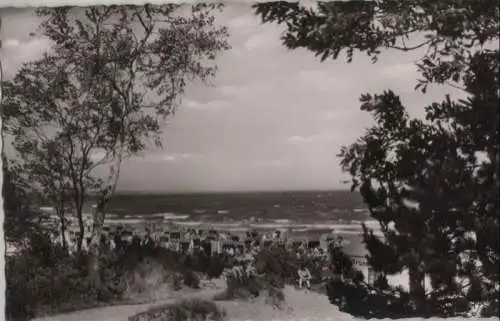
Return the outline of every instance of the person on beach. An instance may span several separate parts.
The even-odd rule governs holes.
[[[299,269],[298,271],[299,281],[299,288],[302,289],[304,283],[309,290],[311,286],[310,281],[311,277],[312,278],[311,274],[309,270],[306,266],[302,265]]]

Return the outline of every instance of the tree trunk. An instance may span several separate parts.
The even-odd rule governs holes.
[[[102,192],[97,202],[95,210],[93,213],[93,228],[90,247],[89,245],[89,262],[88,269],[91,285],[97,288],[101,286],[100,269],[100,263],[99,261],[100,257],[101,239],[105,216],[106,208],[115,191],[120,173],[120,169],[122,158],[122,148],[119,148],[118,156],[115,161],[116,163],[110,167],[110,174],[108,178],[109,184]]]
[[[59,216],[60,222],[60,230],[61,234],[62,246],[65,252],[67,253],[68,249],[68,246],[66,236],[66,231],[67,229],[65,219],[64,211],[58,210],[56,211],[58,212],[57,215]]]
[[[89,247],[88,268],[89,278],[92,286],[98,289],[101,285],[100,268],[99,260],[100,258],[101,236],[105,218],[104,209],[102,206],[98,206],[95,211],[93,216],[93,230],[91,240]]]
[[[425,301],[425,272],[423,268],[422,264],[417,264],[410,267],[409,270],[409,291],[410,297],[412,301],[415,305],[419,313],[423,312]]]
[[[77,247],[78,253],[81,253],[82,252],[82,248],[85,232],[85,228],[82,215],[83,215],[81,209],[80,211],[80,206],[78,206],[76,212],[76,216],[78,220],[79,228],[79,232],[77,242]]]

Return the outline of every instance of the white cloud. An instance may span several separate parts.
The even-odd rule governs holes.
[[[197,155],[189,153],[165,153],[161,154],[158,153],[154,154],[144,154],[134,159],[143,162],[157,163],[168,162],[175,162],[190,159],[196,156],[198,156]]]
[[[177,157],[176,155],[171,155],[165,154],[167,155],[162,155],[160,158],[160,160],[169,162],[170,161],[174,161],[178,158]]]
[[[14,48],[20,45],[20,41],[16,39],[7,39],[2,43],[2,47],[6,49],[13,48]]]
[[[406,62],[408,63],[393,64],[389,66],[380,69],[381,76],[385,78],[394,79],[405,79],[409,79],[413,80],[418,78],[419,74],[418,69],[414,62]]]
[[[184,99],[183,104],[182,102],[182,107],[190,109],[199,110],[215,110],[222,109],[228,107],[229,103],[226,101],[220,100],[216,100],[210,101],[205,103],[194,100],[188,99]]]
[[[341,77],[337,77],[326,71],[322,70],[304,70],[297,73],[296,78],[303,84],[311,87],[316,90],[327,91],[331,92],[336,91],[340,89],[345,90],[352,86],[353,84],[344,73]]]
[[[307,138],[302,136],[293,136],[289,138],[288,137],[288,141],[292,143],[297,143],[306,142],[307,140]]]
[[[248,28],[250,28],[258,25],[258,19],[255,17],[244,15],[242,15],[232,19],[226,24],[228,28],[229,28],[233,31],[236,29],[240,29],[248,32]]]
[[[287,141],[293,144],[302,143],[324,143],[329,142],[335,139],[336,135],[334,133],[330,132],[321,132],[319,133],[314,135],[306,136],[293,136],[288,138]]]
[[[333,110],[327,110],[329,111],[325,111],[322,116],[323,119],[328,120],[335,119],[336,116],[338,116],[338,112]]]
[[[256,167],[284,167],[289,165],[289,163],[285,161],[281,160],[272,160],[268,161],[264,161],[258,162],[253,165]]]
[[[276,38],[274,34],[262,33],[256,33],[247,40],[245,41],[244,46],[244,50],[268,50],[272,48],[277,48],[281,45],[279,39]]]
[[[10,45],[2,49],[2,61],[6,77],[8,78],[12,77],[23,63],[40,59],[44,53],[50,49],[50,40],[47,38],[39,38],[26,42],[17,42],[13,39],[10,40]]]
[[[188,159],[193,157],[194,156],[193,154],[185,153],[182,153],[178,154],[164,154],[159,157],[159,159],[160,161],[173,162],[175,161]]]
[[[219,86],[218,91],[223,95],[228,96],[232,96],[241,94],[245,92],[247,88],[231,85],[224,85],[220,87]]]

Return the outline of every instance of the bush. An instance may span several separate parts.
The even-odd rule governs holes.
[[[264,282],[255,276],[252,276],[247,278],[227,277],[226,282],[227,287],[225,292],[217,297],[218,300],[243,299],[246,299],[250,297],[256,297],[260,295],[260,292],[263,288]]]
[[[185,270],[183,277],[184,285],[194,289],[199,289],[200,287],[200,280],[198,276],[193,271],[189,270]]]
[[[281,309],[285,301],[285,297],[283,292],[282,289],[281,289],[274,287],[269,287],[268,290],[268,297],[266,298],[266,302],[272,306],[276,308],[277,308]]]
[[[176,291],[178,291],[182,289],[182,285],[183,277],[180,273],[175,273],[173,279],[173,289]]]
[[[218,256],[215,256],[210,259],[208,267],[206,273],[209,279],[218,278],[222,275],[223,272],[226,265],[222,258]]]
[[[255,267],[258,274],[264,276],[270,285],[281,288],[283,288],[285,284],[293,283],[296,278],[298,263],[295,255],[291,252],[281,248],[272,248],[270,249],[265,249],[258,253],[255,258]]]
[[[155,308],[149,310],[130,317],[129,317],[128,321],[202,321],[222,321],[226,319],[226,315],[225,311],[220,309],[214,302],[201,300],[185,300],[178,303]]]

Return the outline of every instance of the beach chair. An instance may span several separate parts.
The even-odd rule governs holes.
[[[189,250],[190,242],[181,242],[181,250],[184,254],[185,253]]]

